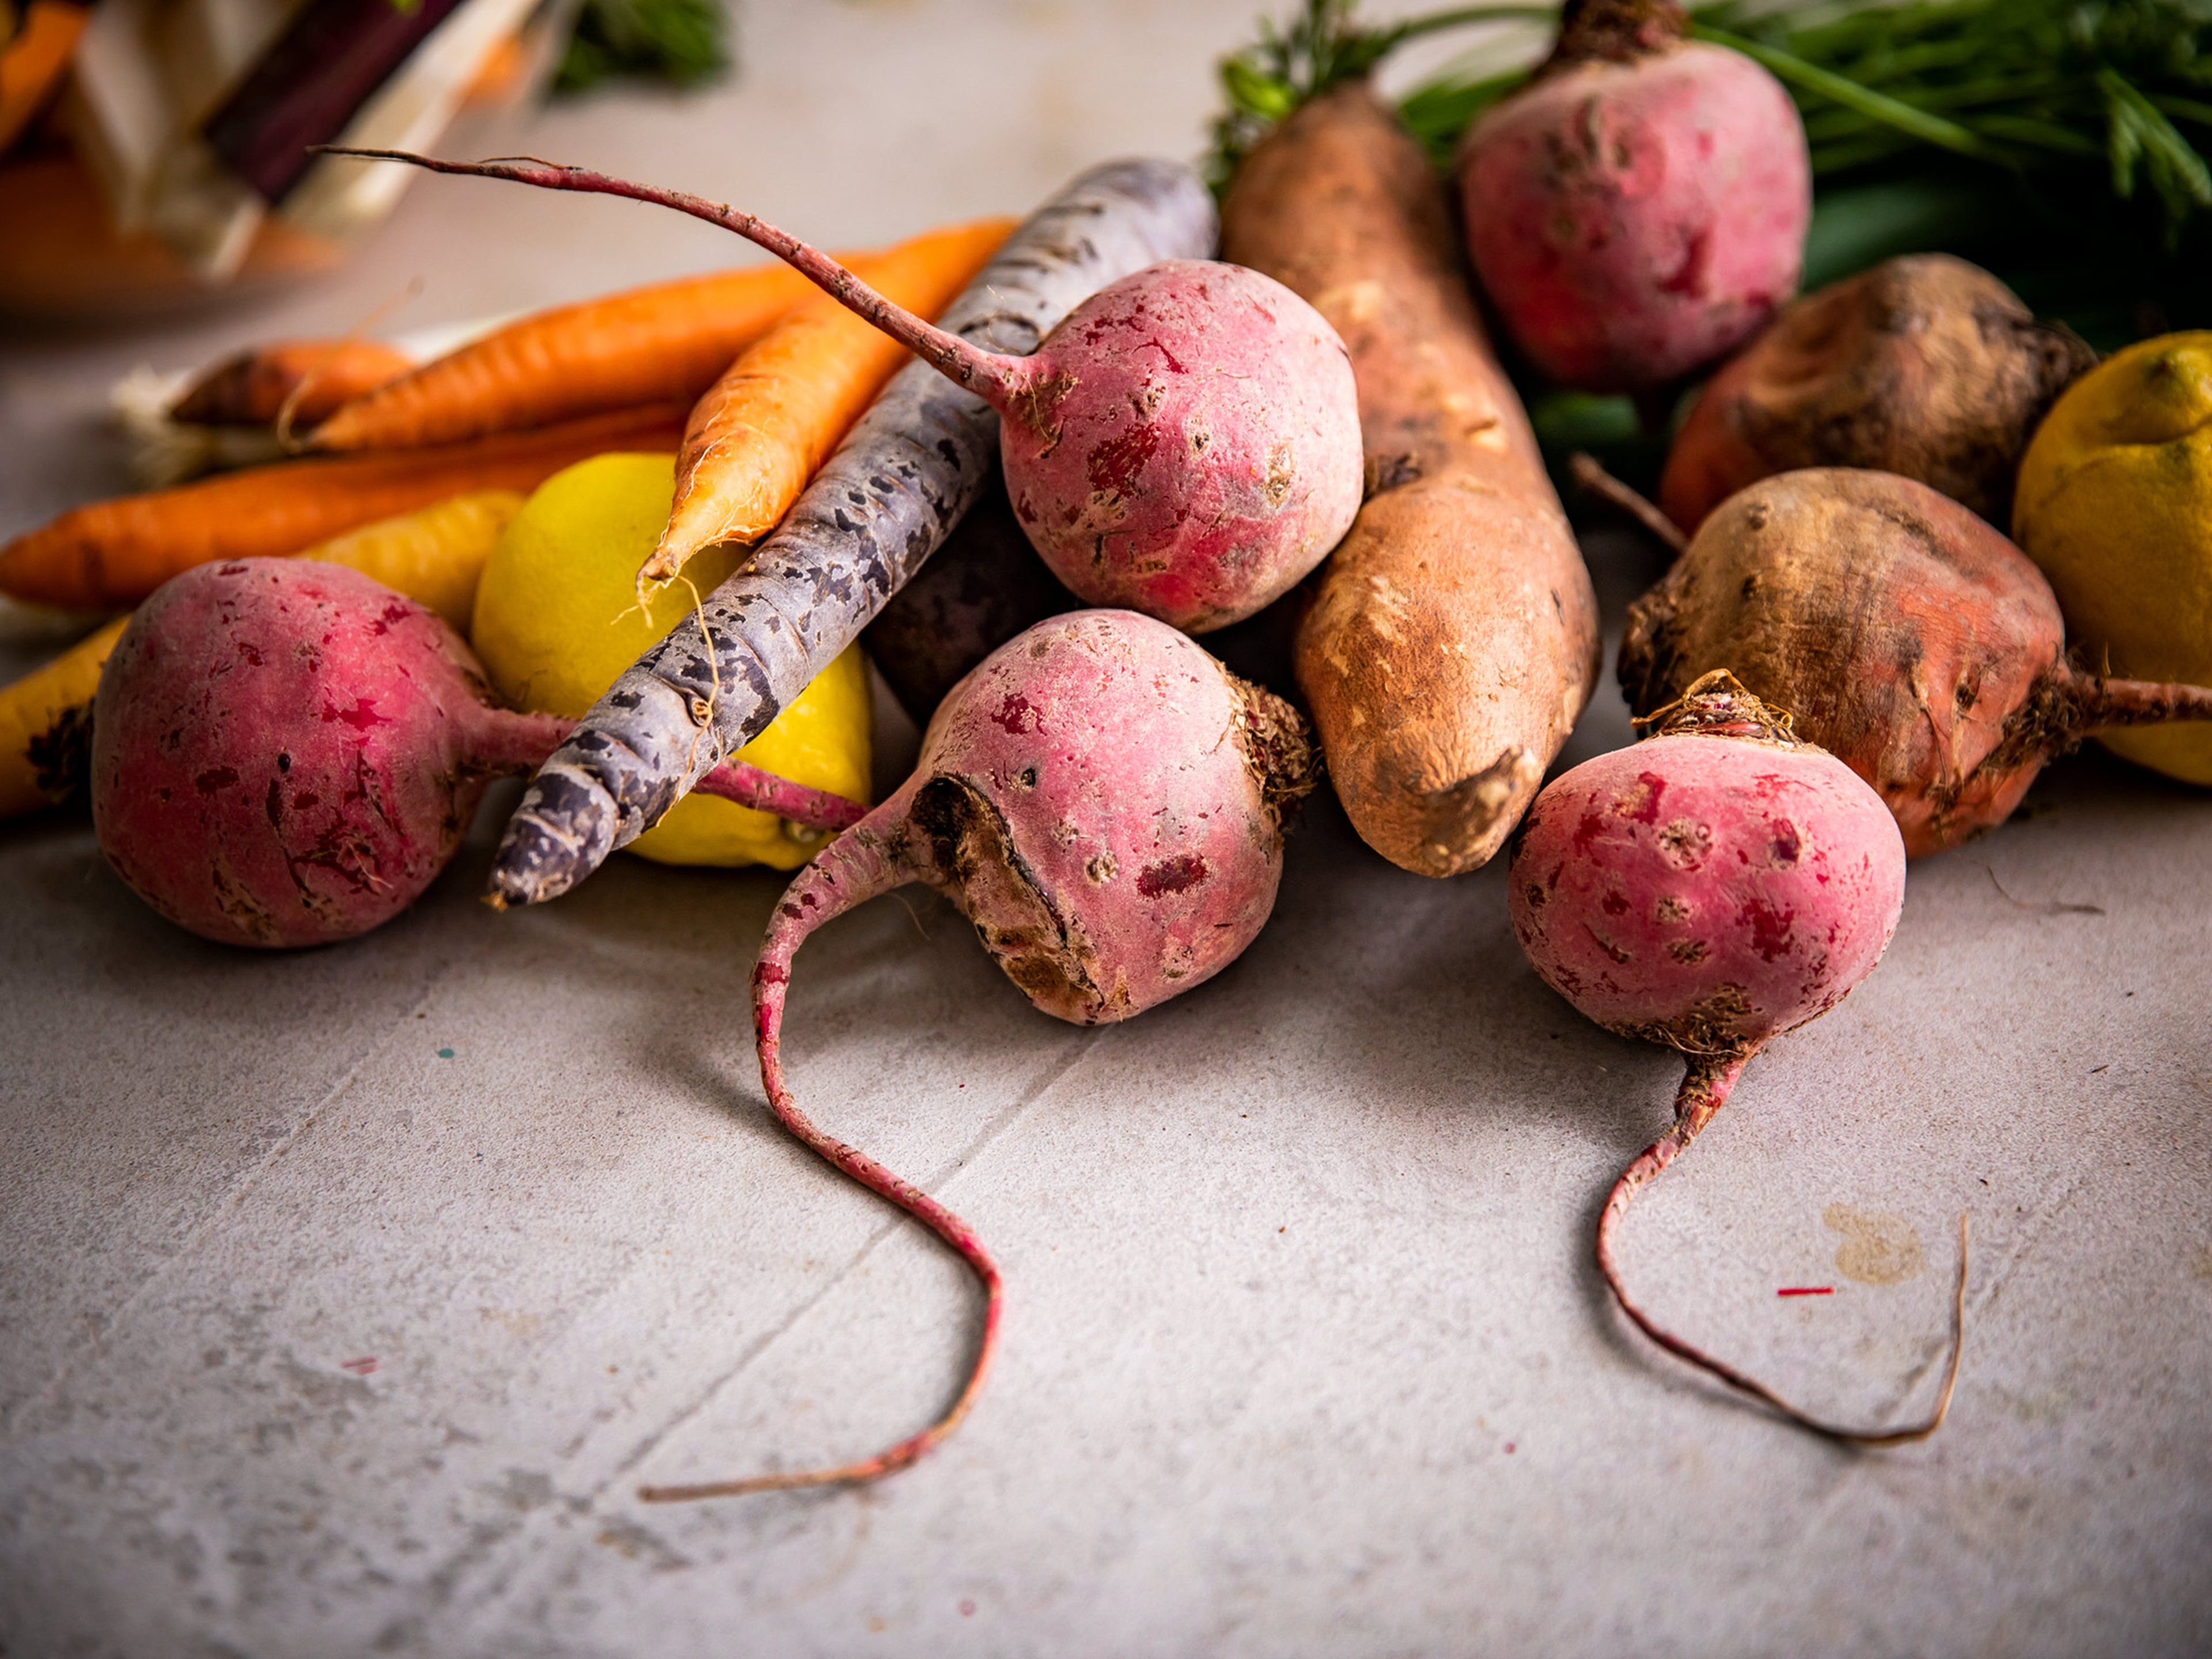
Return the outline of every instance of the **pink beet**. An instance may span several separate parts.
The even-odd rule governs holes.
[[[546,188],[620,196],[671,207],[738,233],[780,258],[999,412],[1006,487],[1026,532],[1060,581],[1090,605],[1133,608],[1194,634],[1250,617],[1287,591],[1323,559],[1350,527],[1363,499],[1364,463],[1357,392],[1346,349],[1331,324],[1288,287],[1248,268],[1205,261],[1163,261],[1108,285],[1073,310],[1027,357],[991,353],[892,304],[830,258],[753,216],[693,196],[535,161],[448,162],[398,151],[336,149],[333,153],[407,161],[435,172],[502,179]]]
[[[860,1152],[823,1133],[798,1109],[782,1079],[779,1038],[793,956],[814,929],[865,900],[917,880],[945,893],[971,920],[984,946],[1037,1009],[1079,1025],[1121,1021],[1200,983],[1239,957],[1269,917],[1280,875],[1284,812],[1316,781],[1310,744],[1302,717],[1273,695],[1236,678],[1200,647],[1161,623],[1127,611],[1078,611],[1038,623],[998,649],[948,693],[930,724],[915,775],[793,878],[772,921],[752,977],[759,1059],[769,1102],[786,1127],[832,1164],[928,1224],[969,1263],[988,1291],[985,1332],[966,1385],[949,1413],[927,1431],[861,1462],[821,1470],[644,1492],[647,1500],[665,1501],[875,1479],[911,1464],[954,1429],[979,1389],[995,1346],[1003,1292],[996,1264],[964,1222]]]
[[[307,561],[255,559],[196,567],[161,587],[132,617],[104,667],[95,704],[90,784],[95,829],[103,852],[123,880],[161,914],[201,936],[229,944],[290,948],[343,940],[384,923],[411,903],[448,862],[489,778],[533,769],[569,732],[571,720],[495,707],[476,659],[457,635],[430,611],[349,568]],[[861,809],[744,766],[723,766],[702,786],[713,793],[824,827],[845,828]]]
[[[1516,343],[1548,377],[1583,390],[1639,392],[1663,386],[1729,354],[1759,330],[1796,290],[1811,207],[1809,159],[1802,125],[1785,90],[1764,68],[1736,52],[1686,40],[1687,17],[1674,0],[1567,0],[1557,47],[1528,87],[1486,112],[1467,135],[1459,163],[1468,248],[1484,289]]]
[[[1673,1127],[1627,1168],[1607,1200],[1597,1230],[1597,1261],[1624,1311],[1656,1342],[1809,1427],[1839,1438],[1876,1444],[1920,1437],[1941,1425],[1956,1377],[1957,1350],[1933,1417],[1912,1429],[1864,1433],[1808,1419],[1760,1384],[1655,1325],[1626,1294],[1613,1261],[1613,1237],[1632,1198],[1684,1151],[1725,1102],[1750,1059],[1766,1042],[1832,1009],[1876,964],[1898,924],[1906,866],[1900,831],[1881,798],[1839,760],[1790,736],[1790,723],[1723,672],[1706,675],[1658,720],[1653,738],[1577,766],[1543,790],[1520,830],[1509,873],[1509,912],[1517,936],[1538,973],[1588,1017],[1614,1031],[1671,1045],[1688,1058]]]

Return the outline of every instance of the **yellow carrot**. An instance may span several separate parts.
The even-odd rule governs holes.
[[[494,433],[543,426],[609,410],[666,401],[690,404],[709,386],[732,358],[813,289],[805,280],[781,264],[720,272],[635,289],[533,314],[408,373],[341,408],[313,434],[313,447],[335,452],[452,443]],[[862,254],[854,266],[866,275],[869,257]]]
[[[708,546],[755,542],[779,522],[824,459],[908,357],[907,350],[826,295],[817,294],[799,304],[736,359],[692,410],[678,462],[675,502],[659,544],[640,573],[641,580],[672,579],[693,554]],[[866,279],[879,293],[918,314],[933,318],[960,292],[1014,228],[1012,219],[995,218],[936,231],[904,242],[876,258]]]
[[[507,523],[524,503],[524,495],[510,489],[469,493],[352,531],[307,550],[299,557],[348,566],[425,605],[465,637],[480,575]]]
[[[30,751],[33,741],[47,734],[63,716],[90,702],[97,687],[101,666],[128,620],[118,617],[56,659],[0,690],[0,818],[10,817],[58,800],[62,792],[48,786]]]
[[[492,489],[527,490],[574,462],[610,451],[673,447],[682,427],[681,407],[659,405],[434,449],[367,453],[276,463],[76,509],[0,547],[0,592],[35,603],[85,610],[112,610],[136,604],[180,570],[217,559],[291,556],[336,535],[466,492]]]

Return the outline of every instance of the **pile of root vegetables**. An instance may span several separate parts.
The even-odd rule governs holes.
[[[1613,1264],[1629,1200],[1692,1143],[1766,1043],[1833,1008],[1877,965],[1902,912],[1906,866],[2001,824],[2051,759],[2093,733],[2176,777],[2212,783],[2212,336],[2154,337],[2105,362],[1980,270],[1941,254],[1900,258],[1797,298],[1812,189],[1804,131],[1784,89],[1752,58],[1691,38],[1673,0],[1569,0],[1552,55],[1469,131],[1449,179],[1358,77],[1312,95],[1244,154],[1218,210],[1189,168],[1159,161],[1096,167],[1018,224],[990,221],[838,260],[737,209],[570,167],[401,158],[475,183],[616,195],[719,224],[783,262],[546,313],[423,365],[356,342],[275,344],[203,375],[167,415],[239,439],[195,453],[283,458],[73,512],[0,548],[0,591],[32,602],[130,612],[0,701],[0,805],[16,811],[78,790],[114,872],[167,917],[226,944],[284,947],[341,941],[401,911],[445,866],[492,776],[528,774],[490,878],[495,906],[554,900],[699,792],[770,813],[822,840],[778,902],[750,980],[768,1104],[799,1139],[942,1236],[985,1285],[988,1314],[964,1389],[942,1420],[860,1462],[647,1493],[661,1499],[872,1479],[915,1462],[961,1419],[996,1348],[1004,1284],[983,1243],[934,1200],[814,1125],[785,1085],[780,1050],[798,946],[848,908],[908,882],[938,889],[1037,1010],[1084,1025],[1128,1019],[1227,968],[1266,927],[1297,805],[1324,776],[1358,836],[1406,871],[1448,880],[1506,854],[1510,923],[1538,974],[1592,1020],[1685,1056],[1672,1127],[1622,1175],[1599,1223],[1597,1259],[1625,1313],[1658,1344],[1819,1433],[1880,1444],[1931,1433],[1948,1408],[1960,1346],[1926,1416],[1901,1428],[1813,1419],[1640,1310]],[[689,586],[676,618],[581,715],[503,707],[465,638],[478,573],[578,462],[636,449],[674,453],[674,496],[636,547],[638,595]],[[1598,683],[1601,625],[1589,574],[1504,357],[1575,388],[1686,400],[1654,504],[1595,478],[1675,552],[1674,568],[1631,609],[1616,669],[1644,738],[1545,781]],[[926,732],[915,775],[875,807],[761,766],[758,744],[858,641]],[[1263,689],[1227,671],[1204,636],[1266,612],[1293,641],[1294,683]]]

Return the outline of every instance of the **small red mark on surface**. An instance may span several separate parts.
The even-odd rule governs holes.
[[[989,718],[1010,733],[1019,734],[1036,730],[1041,722],[1036,710],[1026,697],[1018,694],[1012,694],[1005,699],[1000,709]]]
[[[341,709],[332,705],[326,705],[320,718],[325,722],[342,722],[356,730],[365,730],[373,726],[389,723],[386,718],[375,714],[373,699],[362,698],[349,709]]]
[[[223,767],[208,770],[198,775],[194,780],[197,789],[203,794],[211,794],[221,789],[234,785],[240,781],[240,775],[234,768]]]
[[[1778,1297],[1827,1296],[1834,1293],[1833,1286],[1793,1286],[1778,1288],[1776,1293]]]
[[[1738,922],[1751,928],[1753,946],[1768,962],[1795,949],[1793,933],[1794,908],[1776,908],[1758,899],[1747,900],[1739,911]]]
[[[375,1371],[380,1361],[374,1356],[365,1356],[341,1362],[340,1368],[359,1376],[364,1376]]]
[[[1136,884],[1140,894],[1148,898],[1183,891],[1206,880],[1209,870],[1202,855],[1188,853],[1146,866],[1139,873]]]
[[[1148,422],[1134,426],[1127,432],[1097,445],[1088,457],[1088,477],[1093,489],[1124,495],[1129,495],[1143,467],[1158,449],[1161,439],[1158,425]]]
[[[1514,1455],[1516,1449],[1516,1443],[1511,1442],[1504,1443],[1503,1449],[1505,1455]]]
[[[963,1599],[958,1604],[959,1612],[963,1617],[972,1617],[976,1610],[976,1605],[972,1600]]]

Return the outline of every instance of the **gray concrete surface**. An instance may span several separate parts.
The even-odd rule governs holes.
[[[2057,768],[2001,833],[1913,872],[1904,924],[1884,965],[1840,1011],[1776,1048],[1628,1227],[1626,1266],[1656,1310],[1817,1409],[1874,1420],[1926,1401],[1942,1356],[1957,1212],[1974,1218],[1966,1370],[1951,1424],[1924,1446],[1852,1454],[1782,1427],[1651,1352],[1608,1309],[1588,1259],[1596,1206],[1616,1170],[1664,1124],[1677,1062],[1589,1028],[1533,978],[1505,928],[1502,871],[1433,884],[1384,866],[1321,803],[1297,835],[1276,921],[1234,969],[1127,1028],[1085,1034],[1032,1014],[938,900],[880,901],[828,928],[799,957],[787,1047],[796,1089],[824,1122],[943,1194],[998,1248],[1012,1285],[1003,1360],[968,1425],[927,1463],[878,1488],[654,1509],[635,1486],[850,1455],[910,1431],[947,1399],[974,1334],[976,1296],[943,1249],[786,1141],[765,1115],[746,1037],[744,975],[777,880],[617,862],[556,906],[499,917],[477,904],[495,819],[416,911],[346,948],[276,958],[216,950],[167,928],[112,878],[82,824],[48,820],[0,833],[0,1653],[31,1656],[1383,1655],[2177,1655],[2212,1650],[2212,801],[2091,755]],[[540,118],[529,147],[738,198],[835,242],[1024,204],[1097,155],[1194,149],[1212,54],[1241,37],[1250,3],[883,3],[751,7],[745,79],[700,101],[602,99]],[[348,324],[422,275],[409,325],[557,299],[725,258],[710,232],[633,209],[462,185],[422,189],[343,277],[265,305],[112,336],[0,336],[0,532],[118,483],[99,394],[134,361],[178,368],[236,340]],[[1592,544],[1611,618],[1652,569],[1631,542]],[[1627,738],[1609,688],[1575,740],[1580,756]]]

